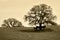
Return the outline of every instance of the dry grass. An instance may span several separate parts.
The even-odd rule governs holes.
[[[20,27],[16,28],[17,27],[13,28],[0,28],[0,40],[60,40],[60,26],[48,26],[47,29],[46,29],[43,31],[34,31],[33,28],[29,27],[29,28],[24,27]]]

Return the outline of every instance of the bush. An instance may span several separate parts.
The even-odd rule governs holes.
[[[9,19],[4,20],[2,26],[3,27],[22,27],[23,26],[22,23],[17,20],[13,18],[9,18]]]

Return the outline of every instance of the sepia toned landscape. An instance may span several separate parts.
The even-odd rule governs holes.
[[[59,15],[60,11],[59,12],[60,9],[60,4],[59,6],[60,2],[59,0],[58,1],[56,0],[0,0],[0,40],[60,40],[60,13]]]

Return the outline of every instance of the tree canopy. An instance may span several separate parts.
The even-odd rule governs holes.
[[[28,15],[25,15],[25,21],[29,21],[29,24],[34,25],[39,24],[39,25],[43,23],[44,24],[45,23],[46,24],[50,24],[55,25],[57,24],[53,21],[56,17],[56,15],[51,14],[53,13],[52,10],[51,6],[45,4],[41,4],[39,5],[33,6],[28,13]]]
[[[2,26],[3,27],[22,27],[23,26],[21,22],[20,22],[14,18],[9,18],[5,20],[4,19]]]

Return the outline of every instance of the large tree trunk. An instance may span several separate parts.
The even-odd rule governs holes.
[[[39,28],[40,30],[44,30],[46,27],[46,25],[43,25],[43,27],[41,22]]]
[[[43,27],[41,22],[38,27],[37,25],[34,29],[37,30],[44,30],[46,26],[44,25]]]

